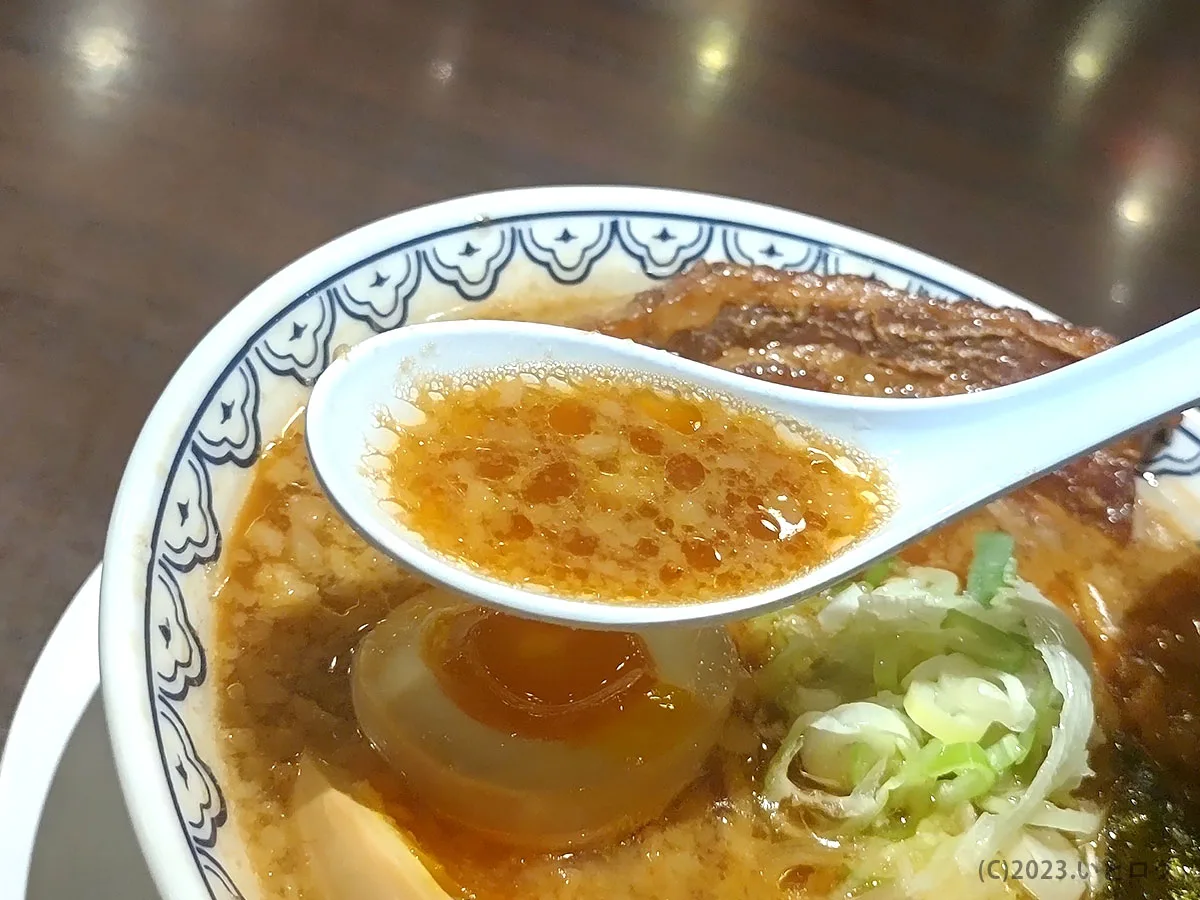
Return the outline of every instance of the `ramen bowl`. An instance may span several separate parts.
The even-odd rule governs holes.
[[[103,695],[122,787],[139,840],[160,893],[171,900],[259,897],[259,887],[231,806],[237,802],[222,762],[211,657],[215,623],[213,596],[227,544],[263,449],[292,419],[335,352],[382,332],[436,319],[488,316],[518,306],[534,319],[540,307],[600,310],[679,273],[699,260],[759,264],[818,273],[871,276],[902,290],[949,301],[969,297],[1051,318],[1049,313],[978,277],[916,251],[849,228],[774,207],[697,193],[622,187],[550,187],[477,195],[415,209],[372,223],[314,250],[271,277],[234,307],[183,361],[145,423],[121,482],[108,534],[103,571],[100,636]],[[1190,495],[1200,463],[1200,444],[1186,426],[1156,458],[1166,497]]]

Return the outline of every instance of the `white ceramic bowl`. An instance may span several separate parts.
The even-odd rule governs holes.
[[[235,520],[262,445],[281,431],[338,344],[352,344],[380,331],[434,318],[471,315],[475,305],[507,302],[588,303],[634,293],[703,259],[756,263],[820,272],[872,275],[900,288],[950,300],[970,295],[992,305],[1016,306],[1046,318],[1049,314],[1001,288],[928,256],[864,233],[786,210],[708,195],[625,187],[562,187],[521,190],[457,199],[413,210],[368,225],[303,256],[254,290],[203,339],[173,377],[144,425],[119,488],[105,551],[101,606],[101,666],[104,701],[120,776],[134,826],[161,894],[170,900],[258,897],[258,888],[221,788],[225,776],[216,748],[213,690],[205,649],[211,641],[213,572],[221,565],[222,537]],[[1186,426],[1155,462],[1166,484],[1159,499],[1193,494],[1200,479],[1200,439]]]

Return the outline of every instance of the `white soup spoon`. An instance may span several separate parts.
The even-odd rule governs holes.
[[[1200,310],[1109,350],[1021,383],[970,394],[932,399],[863,398],[804,390],[751,379],[628,341],[557,326],[482,320],[411,325],[366,340],[332,362],[316,383],[307,408],[306,435],[313,467],[329,498],[351,524],[379,549],[438,585],[517,615],[586,627],[631,629],[656,624],[718,622],[764,612],[816,593],[885,558],[946,522],[1148,423],[1194,405],[1200,397],[1200,314]],[[421,537],[385,509],[379,478],[370,475],[363,461],[379,440],[380,411],[396,409],[409,389],[437,378],[526,366],[584,367],[694,387],[814,428],[880,463],[891,483],[891,514],[872,532],[822,564],[767,590],[698,603],[651,605],[597,602],[537,592],[491,578],[427,548]]]

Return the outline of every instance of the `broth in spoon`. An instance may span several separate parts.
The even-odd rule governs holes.
[[[810,429],[715,394],[625,375],[569,368],[527,368],[426,382],[406,398],[413,408],[404,423],[388,422],[394,445],[383,452],[384,494],[405,526],[422,537],[429,549],[499,581],[583,600],[667,604],[746,594],[782,583],[832,557],[872,530],[888,513],[888,486],[878,465]]]

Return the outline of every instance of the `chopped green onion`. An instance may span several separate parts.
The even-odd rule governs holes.
[[[861,784],[878,760],[878,758],[867,744],[860,742],[852,745],[850,751],[849,767],[851,783],[855,785]]]
[[[877,690],[895,692],[900,689],[901,679],[899,654],[894,640],[886,645],[882,643],[876,648],[873,669],[873,678]]]
[[[936,798],[932,791],[932,784],[928,782],[922,782],[901,792],[897,792],[898,804],[908,818],[915,820],[924,819],[936,810]]]
[[[1071,726],[1071,773],[1084,770],[1087,756],[1079,751],[1089,721],[1077,703],[1069,718],[1064,712],[1072,684],[1091,685],[1066,637],[1045,634],[1068,627],[1053,619],[1058,610],[1016,577],[1013,539],[1003,533],[979,534],[965,590],[953,572],[889,562],[860,571],[840,592],[823,592],[823,602],[763,619],[774,653],[755,675],[756,684],[793,723],[764,775],[764,795],[772,801],[814,811],[837,822],[849,834],[864,833],[927,849],[926,823],[935,832],[947,825],[958,835],[970,811],[988,811],[967,830],[981,846],[992,831],[1006,841],[1015,826],[1006,817],[1037,824],[1014,800],[1034,791],[1040,804],[1050,794],[1045,767],[1067,765],[1049,753]],[[866,880],[875,881],[882,870],[872,863]],[[852,872],[845,884],[861,884]]]
[[[1054,726],[1059,719],[1062,706],[1061,698],[1040,684],[1031,695],[1031,701],[1038,713],[1033,726],[1020,735],[1023,747],[1028,748],[1023,759],[1014,765],[1014,776],[1023,783],[1027,783],[1033,778],[1052,741]]]
[[[1016,672],[1032,658],[1033,650],[1031,643],[1019,635],[1004,631],[958,610],[949,610],[942,622],[942,629],[947,632],[947,650],[961,652],[985,664],[1009,672]]]
[[[895,562],[893,558],[890,558],[874,563],[861,573],[858,579],[873,588],[879,587],[892,574]]]
[[[1003,584],[1012,559],[1015,542],[1011,536],[1002,532],[985,532],[976,536],[973,560],[968,571],[966,592],[984,607],[989,606],[996,593]]]
[[[963,743],[944,744],[933,739],[921,752],[922,757],[932,747],[934,751],[925,768],[925,773],[935,779],[949,774],[962,772],[979,768],[990,768],[986,754],[978,744],[961,742]]]
[[[992,768],[988,755],[978,744],[964,743],[944,744],[934,738],[912,758],[900,775],[912,788],[912,792],[906,799],[911,802],[929,794],[930,788],[934,789],[933,799],[940,806],[955,806],[989,792],[997,780],[997,772]],[[955,778],[940,781],[950,775]]]
[[[835,583],[823,593],[829,596],[835,596],[855,584],[855,580],[851,578]]]
[[[997,773],[985,764],[975,768],[966,770],[951,780],[938,784],[937,800],[940,805],[947,807],[954,807],[983,795],[990,791],[997,780]]]
[[[923,818],[936,809],[931,797],[924,805],[918,802],[914,806],[920,810],[916,812],[909,812],[909,806],[903,803],[896,803],[896,814],[879,825],[874,830],[874,834],[889,841],[896,842],[911,838],[917,833],[918,826]],[[854,896],[847,893],[847,897]]]
[[[828,595],[835,596],[844,590],[856,584],[865,584],[867,588],[873,589],[879,587],[893,573],[895,566],[895,558],[889,558],[877,562],[847,579],[837,583],[827,590]]]
[[[1032,744],[1033,727],[1032,727],[1019,736],[1011,733],[1005,735],[990,746],[985,751],[990,766],[997,772],[1002,772],[1022,762],[1026,757]]]

